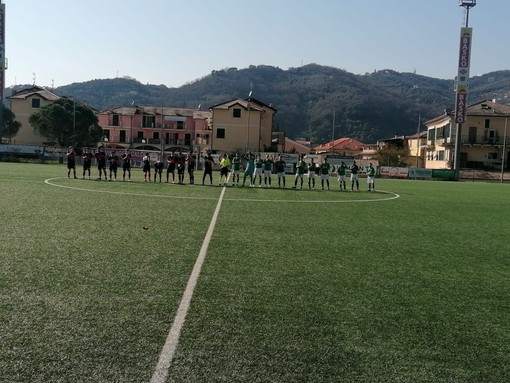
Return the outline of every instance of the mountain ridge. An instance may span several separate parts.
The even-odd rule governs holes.
[[[57,87],[53,91],[62,96],[74,97],[99,110],[131,105],[152,106],[157,105],[197,109],[200,104],[203,109],[236,98],[246,98],[251,90],[253,96],[267,104],[272,104],[278,111],[275,117],[275,129],[283,131],[291,138],[303,138],[317,144],[329,141],[333,138],[350,137],[369,143],[398,134],[416,134],[419,118],[424,121],[442,114],[445,109],[454,109],[454,81],[434,78],[407,72],[398,72],[388,69],[357,75],[334,67],[310,64],[285,70],[267,65],[250,66],[244,69],[228,68],[213,71],[207,75],[177,88],[170,88],[164,85],[144,84],[132,78],[99,79]],[[501,103],[510,103],[510,70],[502,70],[470,78],[469,104],[486,99],[495,99]]]

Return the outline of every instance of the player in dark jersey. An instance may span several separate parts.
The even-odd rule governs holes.
[[[95,155],[99,174],[98,180],[102,180],[102,176],[104,173],[104,177],[106,181],[107,180],[106,163],[106,159],[107,161],[106,155],[102,149],[98,149],[98,150]]]
[[[186,158],[187,168],[188,173],[190,181],[190,184],[194,184],[194,172],[196,163],[196,159],[192,152],[189,152]]]
[[[169,176],[171,173],[172,177],[172,183],[175,183],[175,176],[176,160],[175,156],[172,153],[168,156],[167,161],[167,170],[166,181],[168,184],[169,180]]]
[[[205,183],[206,176],[209,175],[210,182],[211,186],[213,183],[213,179],[212,175],[214,160],[211,154],[210,149],[208,152],[207,150],[207,155],[203,157],[204,159],[204,172],[203,176],[202,185],[206,184]]]
[[[123,175],[123,181],[125,181],[126,173],[128,174],[128,181],[130,181],[131,173],[131,161],[132,157],[129,151],[127,150],[126,150],[122,157]]]
[[[277,174],[278,180],[278,184],[279,188],[281,187],[285,188],[285,167],[286,165],[282,158],[282,156],[278,156],[278,158],[276,162],[275,163],[275,170]]]
[[[91,171],[92,155],[87,147],[84,151],[82,155],[83,167],[83,178],[84,180],[87,172],[88,174],[88,179],[92,178],[91,177]]]
[[[157,181],[158,176],[159,174],[159,181],[161,184],[162,180],[162,173],[164,166],[163,162],[158,158],[158,159],[154,165],[154,183],[158,182]]]
[[[151,161],[148,151],[142,159],[143,168],[144,178],[144,182],[147,182],[147,178],[148,179],[150,183],[151,179],[151,175],[150,171],[151,165],[150,163]]]
[[[118,168],[119,160],[118,156],[116,154],[112,153],[108,158],[109,166],[109,180],[112,181],[112,180],[116,181]]]
[[[184,178],[186,167],[186,158],[184,154],[183,153],[179,153],[176,164],[177,169],[178,181],[179,184],[184,184]]]
[[[67,156],[67,160],[68,178],[72,177],[71,176],[71,169],[76,180],[77,176],[76,178],[75,160],[75,156],[76,154],[72,146],[70,146],[67,151],[66,156]]]

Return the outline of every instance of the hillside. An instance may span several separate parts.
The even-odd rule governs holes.
[[[214,71],[198,80],[178,88],[169,88],[163,85],[142,84],[134,79],[122,78],[95,80],[63,86],[54,90],[58,95],[75,97],[100,110],[118,106],[139,105],[155,105],[196,108],[200,105],[202,109],[237,97],[246,98],[252,90],[254,97],[278,109],[275,119],[276,127],[292,138],[302,137],[316,144],[331,140],[333,132],[333,112],[335,112],[334,137],[352,137],[368,143],[397,134],[412,134],[416,132],[420,114],[423,121],[441,114],[445,108],[452,108],[454,103],[453,80],[442,80],[409,73],[401,73],[390,70],[385,70],[363,75],[355,75],[337,68],[311,64],[302,67],[285,70],[270,66],[251,66],[245,69],[232,68]],[[470,102],[493,97],[503,103],[509,102],[510,82],[510,71],[499,71],[472,78],[470,84]]]

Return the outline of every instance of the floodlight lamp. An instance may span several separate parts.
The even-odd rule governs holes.
[[[459,0],[459,5],[465,7],[469,8],[472,7],[476,6],[476,0]]]

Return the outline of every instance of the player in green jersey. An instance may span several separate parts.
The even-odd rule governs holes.
[[[311,162],[308,166],[308,186],[310,190],[312,188],[315,189],[315,183],[316,169],[316,165],[313,158],[311,158]]]
[[[244,158],[246,162],[245,171],[243,179],[243,183],[242,186],[244,186],[246,181],[246,179],[249,175],[250,179],[250,186],[254,187],[253,175],[255,168],[255,156],[250,152],[252,151],[248,150],[245,155]]]
[[[338,178],[340,189],[340,191],[347,191],[346,186],[345,178],[346,176],[347,165],[342,161],[340,166],[338,166],[337,170]]]
[[[305,161],[304,160],[304,156],[302,155],[296,165],[296,170],[294,184],[293,189],[297,189],[298,178],[300,181],[300,187],[302,190],[303,182],[303,177],[304,175],[307,171],[307,165]]]
[[[322,190],[324,190],[324,182],[325,180],[327,185],[327,189],[328,191],[330,187],[329,180],[329,174],[331,169],[331,165],[327,162],[327,158],[324,158],[324,162],[320,165],[321,181]]]
[[[264,181],[265,187],[271,187],[271,179],[272,171],[274,163],[273,157],[271,157],[268,153],[264,161],[264,171],[263,169],[264,177]]]
[[[233,180],[232,186],[239,185],[239,177],[241,165],[241,160],[238,153],[237,152],[232,160],[232,164]]]
[[[369,165],[366,169],[367,177],[368,189],[369,193],[370,191],[375,192],[375,169],[372,165],[372,163],[369,163]]]
[[[353,161],[353,166],[352,164],[350,168],[351,174],[351,191],[355,190],[354,189],[354,184],[356,184],[357,191],[361,191],[359,189],[359,167],[356,163],[356,161]]]
[[[258,176],[259,181],[259,185],[257,186],[261,187],[262,183],[262,177],[264,164],[264,160],[261,158],[260,154],[257,154],[255,161],[255,167],[253,175],[253,185],[254,187]]]

